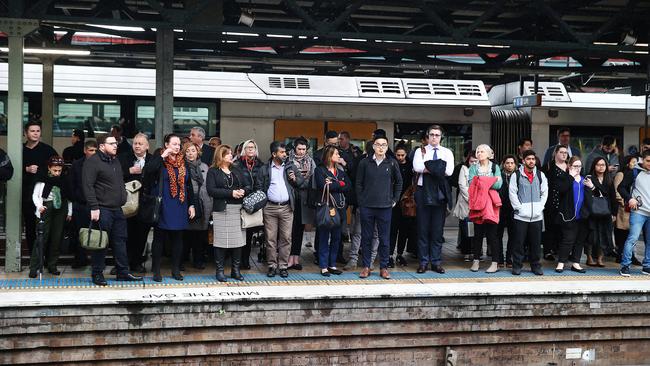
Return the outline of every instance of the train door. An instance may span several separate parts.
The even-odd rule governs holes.
[[[275,120],[274,125],[274,140],[283,141],[288,144],[292,142],[295,138],[302,136],[308,139],[310,143],[310,150],[313,152],[323,145],[324,141],[324,135],[327,130],[333,130],[339,132],[346,131],[350,133],[352,143],[363,149],[365,142],[371,138],[373,132],[377,127],[376,122],[344,121],[304,120]]]

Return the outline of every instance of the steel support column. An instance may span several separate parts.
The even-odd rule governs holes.
[[[15,169],[13,177],[7,184],[6,213],[6,239],[5,272],[17,272],[21,270],[21,241],[22,227],[21,223],[22,201],[22,182],[23,160],[22,152],[23,130],[23,111],[24,89],[23,84],[24,54],[24,37],[38,27],[38,22],[33,20],[11,19],[6,18],[0,21],[0,29],[8,35],[8,98],[7,113],[8,119],[7,152]]]
[[[42,90],[42,110],[41,114],[42,128],[41,127],[42,135],[42,141],[50,145],[53,145],[53,129],[54,107],[54,63],[56,59],[55,57],[42,57],[41,59],[43,66],[42,79],[43,77]]]
[[[158,28],[156,40],[156,85],[155,108],[155,136],[158,146],[163,146],[163,139],[165,135],[173,132],[173,88],[174,46],[174,36],[172,28]]]

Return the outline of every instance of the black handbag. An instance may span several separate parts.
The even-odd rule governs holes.
[[[330,229],[342,226],[341,225],[341,216],[337,207],[336,206],[335,201],[332,195],[330,194],[329,185],[326,185],[322,193],[321,197],[321,201],[317,204],[316,211],[316,223],[317,227],[325,229]]]
[[[203,203],[201,195],[201,192],[202,184],[200,184],[197,193],[197,195],[194,207],[195,209],[195,215],[193,219],[194,221],[202,219],[204,214]]]
[[[267,202],[267,196],[263,191],[259,190],[254,192],[253,192],[248,195],[243,199],[242,203],[242,207],[248,214],[252,214],[258,211],[264,207]]]
[[[163,174],[161,169],[159,179],[159,190],[158,195],[144,194],[140,194],[139,203],[139,207],[137,217],[142,223],[153,225],[157,224],[160,218],[161,210],[162,197],[163,187],[162,188],[163,180]]]
[[[593,197],[591,204],[589,208],[590,215],[593,217],[598,218],[611,217],[612,213],[610,209],[610,204],[608,199],[601,194],[599,197]]]

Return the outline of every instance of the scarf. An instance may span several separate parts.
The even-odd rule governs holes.
[[[242,157],[242,159],[246,165],[247,168],[249,172],[252,172],[253,169],[256,164],[256,159],[255,157],[251,158],[246,157]]]
[[[204,184],[203,175],[201,169],[201,160],[197,159],[194,161],[187,161],[189,169],[190,177],[194,182],[197,182],[199,187]]]
[[[178,194],[180,202],[185,202],[185,178],[186,174],[185,165],[185,159],[183,159],[182,155],[178,154],[175,161],[171,161],[171,155],[164,159],[164,165],[169,175],[170,189],[171,198],[175,198]],[[174,168],[178,168],[178,178],[175,173]]]
[[[62,195],[64,184],[62,176],[54,177],[56,176],[51,176],[48,171],[47,176],[43,180],[45,185],[43,189],[42,198],[47,199],[52,192],[53,198],[52,202],[54,210],[61,208],[62,200],[63,195]]]
[[[299,169],[301,173],[304,178],[309,179],[312,172],[312,168],[315,164],[312,158],[307,154],[306,154],[301,157],[296,156],[294,151],[289,151],[289,161],[293,162],[295,166]]]

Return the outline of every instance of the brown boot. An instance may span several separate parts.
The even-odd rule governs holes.
[[[596,266],[596,263],[594,261],[592,256],[591,255],[587,255],[587,259],[586,264],[588,266]]]

